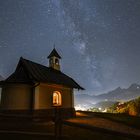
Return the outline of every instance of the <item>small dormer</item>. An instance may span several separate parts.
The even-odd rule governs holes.
[[[60,70],[60,65],[59,61],[61,58],[61,57],[58,53],[55,48],[54,48],[50,54],[47,58],[49,59],[49,67],[54,68],[52,69]]]

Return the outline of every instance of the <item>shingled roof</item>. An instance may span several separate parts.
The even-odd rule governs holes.
[[[67,87],[81,89],[83,90],[85,88],[83,88],[70,77],[66,75],[60,71],[42,65],[31,61],[26,59],[24,59],[21,57],[18,64],[16,69],[14,73],[8,77],[5,81],[2,82],[7,83],[37,83],[35,82],[50,83],[57,84],[66,86]]]

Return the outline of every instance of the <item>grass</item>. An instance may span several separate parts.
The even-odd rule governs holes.
[[[101,139],[102,140],[113,140],[111,139],[116,140],[133,140],[125,137],[116,136],[107,134],[106,134],[94,131],[87,130],[82,128],[73,127],[71,126],[63,125],[63,130],[62,128],[63,135],[68,136],[66,137],[61,138],[61,140],[78,140],[76,139],[85,140],[93,140],[91,139],[97,140]],[[21,134],[5,133],[0,133],[0,139],[5,140],[13,139],[28,140],[53,140],[55,139],[53,135],[52,136],[38,135]],[[38,128],[40,132],[40,130],[42,129]]]
[[[68,135],[69,135],[71,140],[78,140],[76,139],[81,140],[93,140],[91,139],[98,140],[133,140],[130,138],[122,137],[118,135],[117,134],[114,138],[114,135],[106,134],[101,132],[93,131],[77,127],[68,126],[64,126],[63,130],[63,134]]]
[[[114,121],[119,122],[132,127],[140,129],[140,117],[127,115],[128,114],[113,113],[115,114],[111,113],[93,113],[94,116],[108,119]]]
[[[28,140],[54,140],[55,138],[53,134],[54,134],[54,125],[51,121],[50,123],[46,122],[36,122],[18,119],[14,120],[7,118],[9,119],[0,119],[0,130],[16,131],[29,132],[38,132],[42,133],[42,135],[34,134],[26,134],[10,133],[12,132],[6,133],[1,133],[0,131],[0,139],[5,140],[13,139]],[[122,140],[133,140],[133,138],[128,138],[124,136],[116,135],[114,136],[113,134],[105,133],[102,132],[97,130],[89,130],[84,128],[66,125],[63,125],[62,130],[62,134],[66,137],[61,138],[61,140],[78,140],[76,139],[85,140],[93,140],[91,139],[98,140]],[[130,125],[135,127],[140,128],[140,118],[138,117],[126,116],[128,115],[122,114],[115,114],[105,113],[101,113],[83,112],[92,116],[100,117],[102,118],[106,118],[110,120],[112,120]],[[51,134],[52,135],[47,135],[47,134]]]
[[[17,134],[12,134],[8,133],[10,134],[6,133],[0,133],[0,139],[3,140],[11,140],[9,139],[16,140],[54,140],[54,138],[52,137],[41,136],[35,135],[31,135]]]

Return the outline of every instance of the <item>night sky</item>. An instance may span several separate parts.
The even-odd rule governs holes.
[[[54,44],[59,53],[62,57],[61,67],[62,71],[72,77],[82,86],[87,90],[80,92],[90,94],[94,94],[103,93],[119,86],[126,87],[133,83],[140,83],[140,0],[0,0],[0,74],[5,78],[14,71],[20,56],[44,65],[48,65],[47,57],[53,48]]]

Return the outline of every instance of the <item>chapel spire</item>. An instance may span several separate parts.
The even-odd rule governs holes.
[[[61,57],[58,53],[55,48],[55,44],[54,47],[54,48],[47,58],[49,59],[49,67],[54,68],[52,69],[60,70],[60,66],[59,61],[61,58]]]

